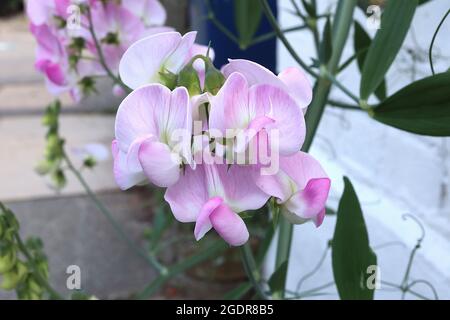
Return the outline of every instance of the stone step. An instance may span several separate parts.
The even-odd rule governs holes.
[[[2,136],[2,147],[0,153],[0,176],[2,180],[0,187],[0,200],[7,201],[27,200],[44,197],[56,196],[57,194],[49,185],[47,180],[35,172],[36,165],[42,159],[45,143],[45,129],[41,123],[41,118],[36,116],[0,117],[0,136]],[[72,157],[77,166],[81,165],[82,159],[75,151],[90,143],[98,143],[104,145],[108,154],[114,133],[114,115],[78,114],[80,115],[61,115],[61,134],[66,140],[66,149]],[[112,173],[112,160],[110,156],[106,161],[101,162],[92,170],[85,170],[83,174],[94,191],[117,190]],[[81,194],[85,191],[72,174],[67,174],[68,184],[59,194],[66,195]]]

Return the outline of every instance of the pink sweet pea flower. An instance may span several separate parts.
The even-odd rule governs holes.
[[[280,169],[277,175],[265,175],[255,174],[255,181],[259,188],[269,195],[277,198],[277,202],[285,208],[282,211],[291,223],[298,224],[311,220],[318,226],[322,224],[325,214],[325,206],[329,191],[331,182],[317,160],[308,154],[303,152],[299,152],[292,156],[280,158]]]
[[[183,87],[179,87],[172,91],[158,83],[139,88],[126,97],[119,107],[116,118],[115,129],[116,140],[113,141],[114,173],[117,183],[121,189],[127,189],[135,185],[144,183],[147,178],[157,186],[166,187],[176,183],[181,173],[181,165],[183,161],[190,162],[190,145],[192,130],[191,107],[187,90]]]
[[[215,164],[209,165],[197,165],[195,170],[188,168],[176,184],[168,188],[165,195],[165,199],[169,204],[176,219],[182,222],[196,222],[194,233],[196,239],[200,240],[212,227],[227,242],[233,246],[240,246],[247,242],[249,235],[246,225],[238,213],[248,210],[255,210],[261,208],[267,201],[269,197],[256,186],[252,179],[252,168],[232,165],[229,169],[227,164],[219,165]]]
[[[47,87],[50,93],[56,96],[73,88],[73,82],[68,73],[68,56],[66,50],[61,44],[58,37],[48,25],[43,24],[38,26],[33,24],[29,27],[36,38],[38,45],[36,51],[36,59],[35,66],[37,70],[43,73],[46,77],[46,81]]]
[[[49,23],[53,16],[56,7],[55,4],[55,0],[27,0],[26,3],[26,12],[32,24],[37,25],[41,25]]]
[[[161,3],[157,0],[122,0],[122,5],[143,21],[146,27],[160,26],[165,24],[166,19],[167,15],[165,10]]]
[[[222,71],[225,77],[229,77],[233,72],[238,72],[244,75],[250,85],[261,84],[269,84],[282,89],[290,94],[302,109],[305,114],[307,106],[311,103],[312,97],[312,88],[305,74],[299,69],[295,67],[287,68],[277,76],[264,67],[252,61],[240,59],[229,60],[229,63],[222,68]]]
[[[305,123],[303,114],[294,100],[282,89],[273,85],[263,84],[251,85],[242,74],[236,72],[230,75],[216,96],[211,98],[211,107],[209,121],[209,129],[220,130],[224,137],[230,138],[230,131],[238,134],[243,133],[250,138],[246,143],[250,142],[251,138],[264,131],[268,133],[272,130],[277,130],[279,135],[279,141],[271,141],[268,143],[278,143],[280,155],[291,155],[299,151],[303,143],[305,136]],[[234,149],[238,152],[246,151],[244,150]]]
[[[118,72],[118,66],[122,55],[130,45],[141,38],[145,31],[145,27],[143,23],[140,19],[125,8],[114,3],[110,2],[105,5],[99,2],[92,6],[91,12],[95,34],[101,44],[105,59],[108,66],[114,73]],[[96,54],[96,49],[91,39],[88,47]],[[115,39],[116,43],[107,43]]]
[[[177,75],[182,68],[192,57],[196,32],[190,32],[182,36],[177,32],[164,32],[140,40],[130,46],[121,59],[119,69],[121,79],[126,85],[133,89],[149,83],[163,83],[161,73],[169,72]]]

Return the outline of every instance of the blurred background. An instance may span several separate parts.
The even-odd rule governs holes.
[[[45,107],[54,99],[46,91],[43,78],[34,70],[34,41],[28,30],[28,23],[22,12],[22,2],[17,0],[2,0],[0,8],[0,133],[2,144],[0,151],[0,200],[14,210],[20,220],[23,234],[42,237],[49,258],[52,284],[62,292],[66,291],[66,267],[75,264],[82,268],[82,289],[101,298],[125,298],[140,289],[154,277],[147,265],[127,249],[104,218],[96,210],[77,181],[70,176],[68,184],[61,192],[56,192],[45,179],[36,174],[35,168],[43,154],[45,129],[40,122]],[[417,224],[402,217],[407,213],[416,216],[422,223],[426,233],[411,270],[411,278],[428,280],[436,289],[440,298],[450,298],[450,140],[445,138],[430,138],[407,133],[370,120],[366,114],[329,107],[326,111],[311,152],[322,164],[332,179],[330,206],[335,208],[342,192],[342,175],[351,177],[362,203],[371,243],[378,256],[382,280],[394,283],[401,283],[410,255],[422,232]],[[114,111],[121,101],[111,95],[107,82],[100,89],[100,95],[93,96],[74,106],[69,97],[62,97],[61,135],[66,138],[68,151],[81,163],[83,150],[88,145],[102,146],[107,152],[95,170],[83,172],[90,184],[136,242],[145,245],[147,228],[151,228],[155,205],[151,189],[138,188],[125,192],[119,191],[113,181],[109,148],[114,132]],[[255,44],[247,42],[237,27],[231,0],[210,0],[216,19],[242,40],[240,47],[225,36],[207,16],[209,11],[203,0],[162,0],[168,12],[168,23],[179,31],[198,30],[200,41],[207,45],[209,41],[216,52],[216,63],[218,68],[229,58],[246,58],[259,62],[275,72],[297,64],[281,43],[266,34],[272,30],[263,18],[253,38]],[[432,34],[449,4],[448,0],[430,0],[416,11],[412,27],[400,53],[386,77],[388,92],[393,93],[408,83],[430,74],[427,56]],[[333,234],[335,217],[331,214],[317,231],[312,224],[296,226],[287,286],[294,291],[300,283],[304,289],[332,282],[331,258],[327,245]],[[223,260],[216,260],[168,284],[157,298],[218,298],[244,279],[239,264],[233,268],[223,268]],[[450,61],[450,22],[446,21],[437,37],[434,49],[436,70],[446,70]],[[306,62],[316,55],[312,36],[306,31],[291,31],[286,36]],[[296,17],[290,0],[270,1],[283,29],[295,29],[302,22]],[[354,63],[342,73],[339,79],[354,92],[358,92],[359,72]],[[377,299],[400,299],[400,293],[383,287],[374,294]],[[170,262],[190,250],[189,246],[184,244],[165,254]],[[320,12],[334,12],[336,1],[317,0]],[[434,297],[428,286],[418,284],[415,290],[429,297]],[[270,253],[264,267],[266,275],[272,274],[273,257]],[[364,10],[356,10],[356,18],[365,27],[367,18]],[[354,54],[351,36],[344,51],[344,59]],[[209,268],[216,268],[215,282],[202,276]],[[326,298],[338,298],[334,285],[326,288]],[[345,102],[347,98],[338,91],[332,91],[333,99]],[[13,294],[0,292],[0,298],[14,298]],[[307,278],[303,277],[318,266],[318,272]],[[367,30],[372,37],[376,30]]]

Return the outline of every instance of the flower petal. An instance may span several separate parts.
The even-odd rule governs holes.
[[[206,202],[203,206],[197,218],[194,231],[194,236],[198,242],[212,227],[211,221],[210,220],[210,216],[216,208],[220,206],[223,202],[223,199],[219,197],[213,197]]]
[[[288,93],[281,89],[271,85],[262,84],[254,86],[250,89],[250,94],[249,101],[250,109],[255,109],[257,116],[265,116],[274,120],[274,123],[264,128],[268,131],[275,129],[278,131],[278,137],[279,151],[281,155],[290,155],[299,151],[303,143],[306,132],[305,120],[303,114],[294,100],[290,97]]]
[[[131,173],[128,169],[126,159],[126,154],[120,150],[118,144],[117,140],[112,141],[112,150],[114,162],[114,177],[117,184],[122,190],[126,190],[136,185],[142,184],[147,180],[145,176],[142,171],[138,172]]]
[[[181,222],[195,222],[197,219],[203,206],[208,200],[209,198],[205,183],[205,174],[204,170],[198,168],[194,170],[187,166],[185,172],[180,178],[177,183],[168,188],[165,194],[165,199],[169,204],[176,219]]]
[[[293,213],[302,219],[312,219],[318,217],[316,220],[319,225],[323,221],[323,217],[319,217],[325,208],[326,200],[327,200],[330,188],[330,179],[326,178],[321,178],[317,179],[313,179],[309,180],[305,188],[302,190],[294,194],[285,204],[286,209],[290,212]]]
[[[169,89],[159,84],[154,84],[142,87],[134,91],[123,100],[117,112],[115,126],[115,134],[116,138],[119,142],[120,149],[124,152],[128,152],[128,148],[136,139],[152,135],[158,137],[158,132],[154,117],[154,110],[168,108],[170,103],[171,93]]]
[[[291,67],[284,70],[278,76],[284,83],[289,89],[289,92],[303,110],[306,111],[307,106],[311,103],[312,99],[312,88],[310,83],[305,74],[299,69],[295,67]]]
[[[181,39],[177,47],[170,55],[164,63],[164,67],[171,72],[177,75],[181,68],[187,61],[189,59],[191,50],[194,44],[197,32],[192,31],[185,34]]]
[[[254,167],[249,166],[243,166],[233,165],[230,167],[226,164],[221,165],[204,165],[206,168],[214,166],[216,169],[216,176],[208,176],[208,186],[214,193],[222,196],[226,203],[230,206],[232,210],[238,213],[248,210],[255,210],[261,208],[267,201],[269,197],[256,186],[252,179]]]
[[[131,45],[124,54],[120,62],[119,69],[121,79],[126,85],[133,89],[146,84],[159,81],[159,72],[170,55],[177,49],[182,38],[178,32],[167,32],[150,36],[140,40]]]
[[[167,187],[176,183],[180,176],[181,168],[180,170],[181,160],[179,155],[175,153],[172,153],[168,146],[156,141],[146,140],[141,143],[138,156],[144,172],[145,174],[151,182],[160,187]]]
[[[255,114],[255,109],[249,106],[249,89],[247,81],[243,75],[239,73],[233,73],[226,81],[216,96],[211,98],[211,108],[209,122],[209,128],[219,130],[224,134],[226,133],[226,129],[246,129],[249,123],[253,118]]]
[[[228,64],[223,67],[222,72],[227,79],[233,72],[238,72],[244,76],[247,80],[249,85],[252,86],[258,84],[269,84],[285,89],[283,84],[278,77],[269,70],[255,62],[243,59],[230,59]]]
[[[234,212],[226,205],[222,204],[215,209],[210,215],[210,220],[212,226],[221,237],[228,243],[233,246],[240,246],[244,244],[248,241],[249,237],[249,233],[247,228],[244,222],[240,216]]]

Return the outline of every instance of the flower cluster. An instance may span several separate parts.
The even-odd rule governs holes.
[[[30,22],[30,28],[37,41],[36,59],[35,68],[45,76],[48,90],[56,96],[69,91],[75,101],[95,90],[95,81],[97,77],[111,75],[117,77],[120,58],[129,46],[138,40],[150,35],[173,30],[164,25],[166,18],[165,8],[157,0],[28,0],[26,9]],[[116,84],[113,91],[117,95],[124,95],[123,88]]]
[[[115,126],[115,139],[112,144],[115,178],[122,190],[149,182],[166,189],[165,197],[176,219],[184,223],[195,222],[194,235],[198,241],[212,228],[230,245],[239,246],[248,241],[249,233],[240,213],[261,208],[272,197],[290,222],[299,223],[311,220],[318,226],[322,223],[325,213],[325,204],[330,187],[330,180],[318,162],[309,155],[300,151],[304,140],[306,131],[304,113],[312,98],[312,89],[305,75],[297,68],[288,68],[277,76],[262,66],[248,60],[232,60],[220,71],[215,69],[208,54],[199,53],[194,46],[195,31],[182,36],[174,31],[148,37],[132,45],[122,57],[119,68],[121,80],[135,90],[125,98],[118,110]]]
[[[39,280],[48,280],[49,272],[47,259],[43,251],[43,245],[41,240],[37,238],[30,238],[23,244],[19,234],[19,224],[12,212],[0,202],[0,273],[2,280],[0,284],[0,288],[6,290],[16,290],[19,298],[29,300],[37,300],[42,299],[46,292]],[[25,250],[27,254],[21,254]]]

